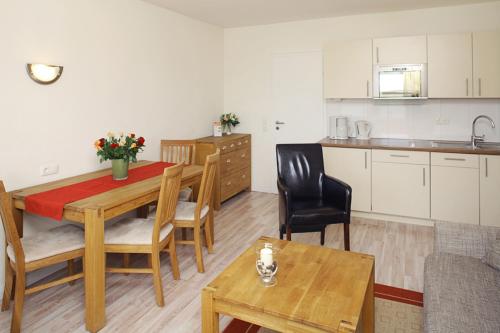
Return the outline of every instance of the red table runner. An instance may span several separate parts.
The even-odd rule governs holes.
[[[161,162],[156,162],[151,164],[129,170],[128,175],[128,179],[117,181],[113,180],[111,175],[100,177],[51,190],[30,195],[25,198],[25,211],[35,214],[57,220],[62,220],[64,206],[69,203],[84,199],[105,192],[163,174],[164,169],[173,165],[173,163]]]

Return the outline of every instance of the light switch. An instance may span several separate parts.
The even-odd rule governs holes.
[[[59,172],[59,165],[57,164],[48,164],[40,166],[40,175],[42,176],[46,176],[56,174]]]

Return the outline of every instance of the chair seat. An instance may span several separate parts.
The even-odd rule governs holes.
[[[152,245],[152,237],[155,219],[151,218],[144,219],[140,218],[126,218],[119,221],[105,230],[105,245]],[[173,229],[173,225],[170,223],[165,225],[160,232],[160,241],[164,240],[170,233]]]
[[[27,263],[72,251],[82,249],[84,248],[84,232],[80,229],[72,225],[66,225],[58,227],[46,231],[38,232],[32,236],[22,238],[21,241],[25,257],[25,263]],[[15,257],[12,245],[8,245],[7,250],[7,254],[11,261],[15,262]]]
[[[190,201],[192,194],[192,189],[188,187],[188,188],[183,189],[180,191],[178,200],[181,201]]]
[[[195,217],[195,211],[197,204],[198,203],[192,202],[184,202],[180,201],[177,205],[175,219],[177,220],[190,221],[194,221]],[[209,206],[205,206],[201,211],[200,215],[200,219],[203,219],[207,214],[209,210]]]
[[[289,221],[290,225],[324,225],[338,223],[343,223],[346,216],[345,211],[339,209],[321,199],[316,200],[293,201],[291,209],[292,212]]]

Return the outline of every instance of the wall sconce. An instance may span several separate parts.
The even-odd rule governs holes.
[[[58,66],[42,64],[34,64],[28,63],[26,66],[29,77],[34,81],[40,84],[51,84],[57,81],[62,74],[63,70],[63,66]]]

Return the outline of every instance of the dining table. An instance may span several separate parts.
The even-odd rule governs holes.
[[[85,319],[86,329],[90,332],[97,332],[105,326],[106,321],[105,262],[104,241],[105,223],[110,220],[125,213],[136,210],[138,217],[147,217],[150,204],[158,200],[162,176],[158,175],[79,200],[65,204],[62,213],[62,219],[82,224],[85,231],[85,258],[84,262],[85,302]],[[23,215],[26,208],[26,197],[36,194],[83,182],[112,174],[110,168],[97,171],[17,190],[11,192],[13,203],[13,208],[16,226],[21,237],[23,232]],[[183,170],[181,188],[197,187],[201,180],[203,172],[203,165],[186,165]],[[151,161],[140,161],[129,165],[131,169],[155,163]]]

